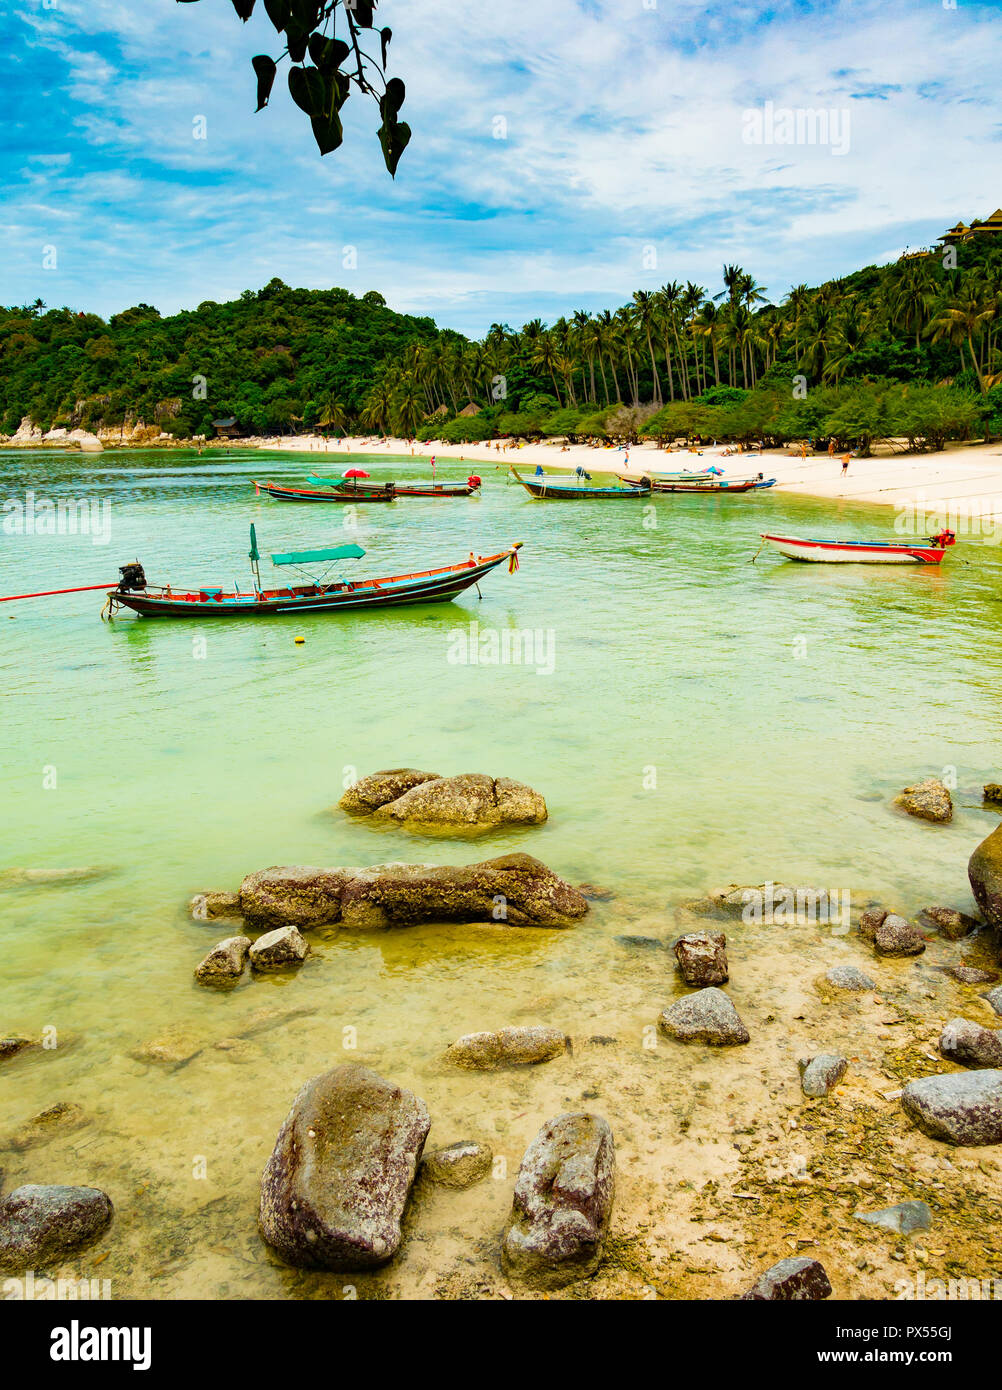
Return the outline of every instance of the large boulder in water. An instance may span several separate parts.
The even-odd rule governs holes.
[[[547,819],[545,800],[530,787],[512,780],[479,774],[439,777],[410,770],[375,774],[349,790],[338,804],[352,814],[369,814],[377,821],[397,823],[415,829],[435,829],[450,828],[474,832],[492,829],[502,825],[539,824]]]
[[[345,927],[367,928],[411,925],[427,921],[502,922],[510,926],[569,927],[588,912],[587,899],[533,856],[514,853],[466,866],[385,865],[359,874],[347,885],[342,896],[342,922]]]
[[[1002,824],[978,845],[969,860],[968,875],[974,897],[982,913],[991,926],[1002,930]]]
[[[308,866],[273,867],[247,876],[242,882],[239,893],[240,910],[246,921],[256,928],[264,930],[291,925],[303,930],[318,926],[338,923],[341,913],[341,895],[346,885],[359,870],[348,868],[323,868]]]
[[[952,820],[953,808],[950,792],[938,778],[928,778],[921,782],[907,787],[893,800],[895,804],[912,816],[933,822],[944,823]]]
[[[985,1069],[924,1077],[908,1083],[902,1093],[901,1104],[910,1119],[928,1136],[961,1146],[980,1146],[1002,1143],[1002,1069]]]
[[[440,780],[440,774],[420,771],[415,769],[394,769],[377,772],[361,779],[345,791],[338,804],[342,810],[355,815],[370,815],[380,807],[399,798],[412,789],[424,783]]]
[[[0,1204],[0,1269],[36,1269],[78,1250],[98,1237],[110,1224],[113,1214],[113,1203],[104,1192],[94,1188],[53,1185],[26,1185],[13,1190]]]
[[[525,1152],[516,1181],[511,1214],[502,1241],[502,1264],[509,1277],[539,1289],[555,1289],[593,1273],[601,1261],[611,1215],[614,1192],[615,1155],[612,1131],[604,1119],[591,1113],[564,1114],[545,1124]]]
[[[662,1032],[681,1042],[700,1042],[713,1046],[743,1045],[749,1042],[749,1033],[731,1000],[722,990],[711,986],[677,1000],[660,1014],[658,1022]]]
[[[291,1265],[332,1270],[362,1270],[382,1265],[394,1256],[402,1239],[401,1223],[431,1124],[424,1101],[359,1064],[347,1064],[314,1078],[300,1090],[282,1127],[262,1179],[259,1222],[264,1239]]]
[[[319,925],[340,923],[345,929],[366,930],[413,925],[424,922],[503,923],[510,926],[569,927],[589,911],[586,898],[537,859],[525,854],[515,853],[465,866],[441,866],[395,863],[362,868],[331,869],[303,867],[273,868],[247,877],[241,886],[240,901],[246,920],[256,928],[296,925],[301,931]]]

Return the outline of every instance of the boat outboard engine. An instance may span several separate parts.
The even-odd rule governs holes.
[[[138,560],[120,567],[120,574],[119,589],[124,592],[135,591],[140,592],[146,589],[147,583],[143,568]]]

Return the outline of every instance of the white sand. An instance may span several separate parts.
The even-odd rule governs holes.
[[[684,449],[660,450],[650,443],[625,449],[540,443],[497,447],[492,443],[453,445],[409,443],[401,439],[353,438],[326,441],[318,436],[267,441],[267,447],[305,453],[349,453],[378,460],[381,456],[409,456],[422,461],[419,473],[430,475],[429,458],[467,461],[483,475],[488,464],[503,472],[512,464],[530,474],[539,463],[550,469],[584,467],[591,473],[640,475],[646,470],[702,469],[711,464],[724,469],[725,476],[744,477],[760,472],[777,479],[777,489],[817,497],[830,497],[891,506],[900,512],[908,507],[949,516],[1002,519],[1002,444],[951,444],[943,452],[911,455],[885,454],[865,459],[852,458],[846,477],[842,475],[840,457],[830,458],[825,454],[803,460],[784,451],[723,456],[724,446],[708,447],[698,453]],[[920,517],[916,529],[921,531],[925,524]]]

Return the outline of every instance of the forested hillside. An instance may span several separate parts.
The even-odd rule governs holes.
[[[167,318],[145,304],[110,318],[36,305],[0,310],[0,428],[10,434],[26,414],[41,426],[111,427],[141,419],[179,437],[212,433],[212,420],[233,417],[244,434],[368,431],[461,442],[507,435],[608,439],[697,434],[742,438],[833,437],[863,444],[892,433],[935,448],[948,439],[1002,433],[1002,236],[959,245],[955,267],[937,250],[811,287],[798,284],[777,303],[741,266],[724,265],[721,290],[671,282],[654,291],[637,290],[628,304],[594,314],[582,310],[547,327],[536,318],[516,330],[496,322],[481,343],[386,307],[381,295],[291,289],[279,280],[225,304],[210,302]]]

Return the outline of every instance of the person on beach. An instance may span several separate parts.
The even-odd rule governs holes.
[[[833,438],[828,441],[829,442],[827,451],[830,458],[834,458],[835,448],[835,442]]]
[[[850,453],[845,453],[841,459],[841,473],[844,478],[847,474],[851,456]]]

